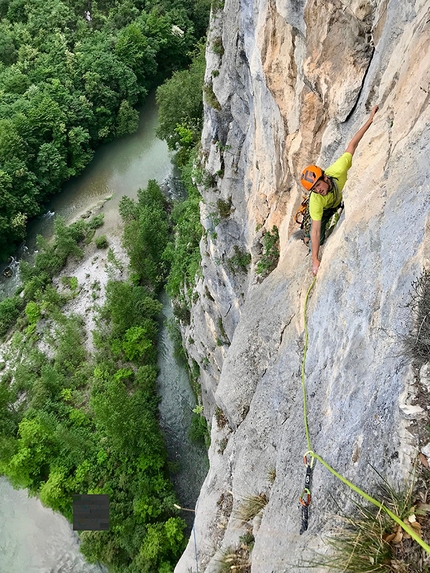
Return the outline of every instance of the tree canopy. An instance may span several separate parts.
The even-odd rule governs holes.
[[[190,53],[201,36],[206,33],[210,0],[101,0],[92,3],[82,0],[0,0],[0,260],[4,260],[25,236],[27,220],[40,213],[44,202],[55,193],[67,179],[80,173],[92,158],[94,151],[100,143],[134,131],[137,126],[137,106],[143,101],[147,93],[172,73],[187,66],[190,61]]]
[[[49,242],[40,237],[34,266],[21,262],[20,271],[23,283],[21,295],[0,302],[0,337],[6,333],[11,336],[7,360],[13,367],[0,372],[0,474],[5,474],[15,487],[26,487],[46,505],[72,519],[72,494],[108,493],[110,500],[110,531],[81,532],[81,550],[90,562],[104,562],[112,573],[171,573],[186,543],[185,525],[174,506],[176,499],[169,473],[165,444],[160,430],[156,381],[158,375],[156,345],[161,305],[157,297],[168,272],[168,264],[161,258],[169,239],[170,227],[166,202],[156,181],[150,181],[146,190],[139,190],[137,202],[123,198],[120,211],[126,225],[123,240],[130,259],[130,280],[108,280],[105,302],[97,311],[96,327],[93,332],[94,352],[88,354],[82,317],[62,311],[62,305],[78,295],[80,286],[76,277],[63,277],[66,288],[57,290],[53,279],[69,259],[81,257],[94,229],[102,224],[102,217],[97,216],[88,221],[81,220],[67,227],[61,219],[56,219],[54,239]],[[113,252],[109,264],[115,264]]]

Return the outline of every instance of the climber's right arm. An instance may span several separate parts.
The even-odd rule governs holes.
[[[319,253],[320,242],[321,226],[321,220],[317,221],[312,219],[311,236],[311,240],[312,250],[311,254],[312,258],[312,271],[315,277],[316,273],[317,274],[320,264],[318,257]]]

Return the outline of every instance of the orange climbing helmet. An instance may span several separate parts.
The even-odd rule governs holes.
[[[310,191],[315,184],[319,179],[323,177],[324,173],[322,169],[315,165],[308,165],[303,171],[301,177],[301,182],[303,186],[306,190]]]

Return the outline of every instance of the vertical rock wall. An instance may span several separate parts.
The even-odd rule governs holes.
[[[263,492],[270,499],[259,522],[253,524],[252,573],[295,572],[302,556],[323,547],[322,536],[331,529],[337,502],[347,508],[349,491],[319,464],[314,473],[312,513],[308,532],[299,537],[300,511],[297,501],[305,480],[302,457],[307,448],[303,420],[303,401],[300,374],[303,345],[303,305],[312,277],[306,247],[294,237],[294,215],[303,194],[297,183],[302,166],[311,161],[326,167],[340,155],[375,103],[381,108],[357,150],[344,192],[345,210],[337,227],[324,248],[322,262],[308,308],[309,344],[306,366],[309,426],[313,450],[358,486],[372,492],[376,480],[370,464],[393,482],[403,481],[421,444],[414,432],[414,418],[428,413],[413,407],[419,381],[401,352],[399,339],[408,327],[409,311],[405,307],[412,282],[429,263],[430,229],[429,213],[430,89],[430,8],[426,0],[229,0],[212,15],[207,51],[205,123],[202,140],[202,161],[208,176],[203,191],[202,220],[207,232],[201,246],[203,278],[199,280],[191,324],[183,329],[190,357],[199,363],[205,410],[212,423],[210,469],[198,502],[195,526],[199,572],[218,572],[221,552],[235,546],[246,530],[235,515],[243,497]],[[280,229],[280,258],[276,269],[264,280],[255,272],[263,250],[262,235],[275,225]],[[197,571],[193,538],[176,568],[177,573]],[[245,269],[235,263],[237,253],[250,253],[252,262]]]

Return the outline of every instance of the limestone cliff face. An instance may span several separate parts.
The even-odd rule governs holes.
[[[210,467],[197,507],[195,526],[199,572],[216,572],[222,552],[233,546],[246,531],[234,515],[244,496],[265,492],[269,500],[259,521],[254,523],[253,573],[280,573],[297,570],[296,565],[310,548],[323,548],[322,536],[331,529],[336,507],[330,492],[340,504],[348,504],[349,491],[319,464],[314,471],[312,513],[308,532],[301,536],[298,499],[304,483],[303,455],[307,448],[303,420],[303,400],[300,375],[303,343],[303,309],[305,296],[312,279],[306,247],[294,237],[294,215],[302,196],[297,177],[308,161],[327,167],[343,152],[350,138],[363,124],[372,105],[381,107],[356,151],[344,194],[345,210],[336,229],[324,248],[321,266],[308,308],[309,344],[306,365],[309,426],[313,450],[347,478],[371,492],[376,478],[369,464],[394,482],[404,480],[420,444],[408,418],[427,414],[418,408],[410,408],[420,382],[401,353],[399,338],[408,326],[409,312],[405,307],[412,282],[429,263],[430,229],[429,213],[430,89],[430,8],[427,0],[230,0],[212,16],[207,52],[205,123],[202,140],[202,163],[211,176],[203,189],[202,220],[207,232],[201,246],[203,278],[199,282],[190,326],[183,327],[189,354],[200,366],[205,411],[212,424]],[[262,281],[255,270],[262,253],[262,235],[276,225],[280,232],[280,258],[276,269]],[[176,568],[177,573],[197,571],[193,538]],[[244,271],[236,257],[250,252],[252,262]],[[221,410],[229,423],[220,423]]]

